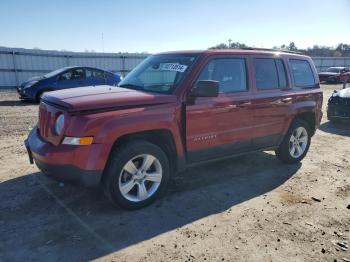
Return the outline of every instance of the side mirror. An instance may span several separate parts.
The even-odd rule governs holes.
[[[219,83],[218,81],[208,80],[199,80],[192,89],[190,95],[194,97],[217,97],[219,93]]]

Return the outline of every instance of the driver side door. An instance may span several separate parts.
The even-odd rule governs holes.
[[[196,162],[221,157],[250,150],[252,144],[251,137],[253,132],[251,102],[252,92],[249,87],[247,62],[249,57],[243,56],[236,56],[228,57],[216,57],[208,60],[196,81],[201,80],[214,80],[219,82],[219,95],[216,97],[199,97],[188,99],[186,107],[186,139],[188,162]]]

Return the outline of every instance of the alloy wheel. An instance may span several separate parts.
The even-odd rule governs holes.
[[[135,157],[128,161],[124,166],[120,174],[118,183],[119,189],[123,197],[130,201],[134,202],[138,202],[143,201],[151,197],[158,189],[161,183],[162,179],[162,167],[160,161],[155,157],[149,154],[143,154]]]
[[[290,155],[294,158],[299,158],[305,151],[307,147],[308,141],[308,135],[307,130],[303,127],[297,127],[293,132],[290,138],[289,145],[289,151]]]

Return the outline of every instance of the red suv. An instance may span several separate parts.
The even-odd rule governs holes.
[[[339,83],[344,82],[342,81],[349,82],[350,80],[350,69],[347,67],[329,67],[327,70],[318,74],[320,82],[322,82],[324,81],[328,83]]]
[[[112,86],[80,88],[55,91],[45,94],[40,104],[38,125],[30,133],[25,143],[32,163],[34,161],[42,172],[59,180],[78,180],[87,185],[101,184],[107,197],[124,208],[133,209],[139,208],[151,203],[164,192],[170,177],[190,164],[260,150],[275,150],[277,157],[284,163],[296,163],[304,158],[309,148],[311,139],[321,120],[322,95],[316,70],[310,57],[289,53],[255,50],[208,50],[195,52],[175,52],[156,54],[147,58],[121,81],[118,87]]]

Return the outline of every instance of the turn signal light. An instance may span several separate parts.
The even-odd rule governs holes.
[[[65,137],[62,143],[62,144],[69,145],[88,145],[92,144],[93,140],[93,137]]]

